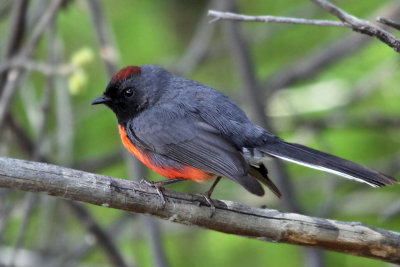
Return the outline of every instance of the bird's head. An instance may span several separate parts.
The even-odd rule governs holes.
[[[170,75],[166,70],[158,66],[152,65],[145,65],[140,67],[136,66],[128,66],[122,69],[113,76],[102,96],[92,101],[91,105],[100,104],[104,104],[110,108],[116,114],[117,118],[120,123],[124,122],[136,116],[143,110],[157,102],[161,95]]]

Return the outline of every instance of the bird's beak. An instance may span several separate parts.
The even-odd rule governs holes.
[[[91,102],[92,105],[101,104],[107,103],[112,101],[113,100],[109,97],[104,95],[96,99]]]

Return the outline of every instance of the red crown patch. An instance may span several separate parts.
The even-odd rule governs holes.
[[[112,77],[112,81],[114,82],[121,81],[127,79],[132,76],[139,74],[140,74],[141,70],[141,68],[137,66],[128,66],[122,69]]]

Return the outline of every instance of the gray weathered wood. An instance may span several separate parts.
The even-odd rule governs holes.
[[[372,258],[394,263],[400,263],[400,233],[376,228],[353,222],[344,222],[312,217],[291,213],[282,213],[276,210],[254,208],[228,201],[215,201],[216,207],[216,214],[210,219],[210,210],[203,198],[199,196],[165,190],[167,206],[162,210],[160,200],[154,189],[136,182],[108,177],[48,164],[5,158],[0,158],[0,186],[20,190],[46,194],[59,197],[132,212],[149,214],[167,220],[188,225],[194,225],[222,232],[254,238],[265,241],[280,242],[336,251],[354,255]]]

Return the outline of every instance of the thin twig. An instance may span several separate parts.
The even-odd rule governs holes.
[[[393,48],[396,52],[400,52],[400,40],[390,33],[374,25],[370,22],[365,20],[360,19],[348,13],[326,0],[310,0],[315,3],[335,16],[339,18],[342,22],[350,24],[353,30],[370,36],[374,36],[389,46]]]
[[[46,76],[59,75],[67,75],[71,73],[77,69],[77,67],[70,64],[65,64],[53,65],[46,63],[38,61],[34,61],[26,58],[21,58],[17,57],[19,58],[14,58],[4,62],[0,62],[0,73],[4,72],[9,69],[17,68],[32,71],[37,71]]]
[[[349,35],[342,38],[332,44],[324,44],[319,48],[309,54],[296,61],[285,66],[273,73],[264,81],[262,85],[266,90],[264,90],[264,99],[268,99],[269,96],[278,90],[292,85],[298,82],[313,78],[328,67],[358,51],[373,40],[364,35],[349,34]],[[389,17],[393,19],[400,19],[400,5],[397,3],[390,3],[383,8],[386,17]]]
[[[319,26],[340,27],[344,27],[351,28],[351,25],[339,21],[323,20],[318,20],[299,18],[288,17],[272,16],[267,15],[265,16],[253,16],[247,15],[228,12],[222,12],[214,10],[209,10],[207,15],[215,18],[209,23],[222,19],[229,20],[252,22],[280,23],[297,24]]]
[[[203,197],[164,190],[167,204],[163,210],[158,194],[154,188],[132,181],[108,177],[47,164],[0,157],[0,187],[47,194],[73,200],[139,213],[144,213],[175,222],[190,225],[195,225],[209,229],[262,240],[293,244],[331,250],[380,260],[395,263],[400,263],[400,233],[376,228],[353,222],[349,223],[313,217],[291,213],[282,213],[275,210],[251,208],[238,203],[214,200],[216,211],[215,215],[210,219],[210,209]]]
[[[396,52],[400,52],[400,40],[388,32],[374,25],[368,21],[360,19],[347,13],[326,0],[310,0],[312,1],[326,10],[340,19],[343,22],[339,22],[327,20],[312,20],[300,18],[296,18],[272,16],[251,16],[227,12],[222,12],[211,10],[208,13],[209,16],[213,16],[215,19],[211,22],[221,19],[260,22],[287,23],[294,24],[305,24],[319,26],[343,27],[352,28],[354,31],[371,36],[374,36],[389,46],[393,48]]]
[[[400,23],[397,22],[393,20],[381,17],[378,17],[377,20],[377,22],[381,23],[396,29],[399,30],[400,30]]]

